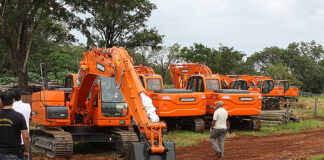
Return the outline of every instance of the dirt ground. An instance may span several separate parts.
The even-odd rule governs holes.
[[[321,130],[304,132],[297,134],[280,134],[271,136],[263,137],[250,136],[240,135],[226,140],[225,145],[225,156],[221,159],[227,160],[246,159],[250,160],[255,159],[262,159],[266,160],[271,159],[305,159],[311,155],[324,154],[324,129]],[[215,157],[210,142],[206,141],[194,146],[186,147],[177,149],[177,160],[188,160],[211,159],[219,159]]]
[[[257,159],[257,160],[280,159],[305,159],[312,155],[324,154],[324,129],[313,131],[308,131],[296,134],[280,134],[264,137],[240,135],[230,138],[226,139],[225,144],[225,156],[221,159],[228,160],[232,160],[243,159],[252,160]],[[177,160],[198,160],[219,159],[215,157],[211,145],[209,141],[205,141],[193,146],[177,148]],[[111,155],[85,154],[74,154],[70,159],[77,160],[89,159],[102,160],[112,160],[115,158]],[[45,160],[50,159],[39,153],[33,154],[33,159],[38,160]],[[55,158],[55,160],[66,160],[63,158]]]

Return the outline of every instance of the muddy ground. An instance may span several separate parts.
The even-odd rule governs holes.
[[[324,129],[313,131],[308,131],[296,134],[280,134],[264,137],[253,136],[239,135],[226,139],[225,146],[225,155],[222,159],[226,160],[249,159],[247,160],[258,159],[266,160],[271,159],[305,159],[312,155],[324,154]],[[215,156],[209,141],[205,141],[193,146],[177,148],[177,160],[198,160],[219,159]],[[107,159],[113,160],[115,158],[111,155],[93,154],[84,154],[76,153],[70,158],[75,160],[88,159],[102,160]],[[50,159],[39,153],[35,153],[32,159],[39,160]],[[59,158],[54,159],[58,160]]]
[[[240,135],[226,140],[225,147],[225,155],[222,159],[226,160],[227,159],[262,159],[266,160],[271,159],[305,159],[311,155],[324,154],[324,129],[320,130],[312,131],[295,134],[280,134],[271,136],[263,137],[250,136]],[[209,142],[206,141],[194,146],[181,148],[177,149],[177,160],[187,160],[210,159],[219,159],[212,155],[214,155],[212,148]]]

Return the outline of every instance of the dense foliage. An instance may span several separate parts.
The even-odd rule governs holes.
[[[201,44],[195,44],[189,47],[183,47],[180,54],[177,56],[186,62],[192,63],[197,62],[209,66],[213,73],[223,74],[227,75],[236,74],[261,75],[269,76],[276,80],[284,80],[282,79],[290,80],[292,85],[298,86],[304,91],[319,93],[324,91],[324,51],[322,45],[318,44],[314,41],[309,42],[292,43],[286,48],[281,48],[274,46],[265,48],[261,51],[255,53],[244,60],[245,54],[236,50],[232,47],[228,47],[220,45],[218,49],[210,48]]]
[[[265,48],[248,57],[242,52],[232,47],[221,45],[210,48],[202,44],[195,43],[191,46],[181,46],[177,43],[171,46],[162,46],[164,35],[160,35],[157,28],[149,28],[146,24],[151,14],[152,10],[156,9],[156,5],[147,0],[128,0],[122,1],[100,0],[74,1],[66,0],[57,1],[53,0],[44,1],[38,0],[34,1],[26,0],[1,1],[0,6],[1,15],[0,20],[0,84],[17,83],[22,90],[26,89],[27,82],[39,82],[39,63],[47,63],[49,79],[58,79],[61,83],[66,74],[77,73],[79,66],[79,62],[82,57],[82,53],[94,45],[100,47],[124,46],[134,60],[134,65],[141,64],[153,67],[156,73],[160,74],[166,83],[171,84],[169,69],[169,65],[173,63],[193,63],[197,62],[209,66],[213,73],[224,74],[236,74],[265,75],[277,79],[285,79],[290,80],[292,84],[298,86],[304,91],[319,93],[324,91],[324,53],[322,45],[318,44],[314,41],[309,42],[291,43],[285,49],[274,46]],[[87,37],[87,46],[77,43],[78,39],[69,33],[71,29],[77,29]]]

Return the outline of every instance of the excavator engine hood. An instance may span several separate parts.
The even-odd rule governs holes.
[[[175,143],[173,142],[165,142],[163,143],[165,148],[166,148],[165,152],[162,154],[154,154],[150,153],[149,148],[145,142],[132,142],[127,151],[124,158],[126,160],[176,160]]]

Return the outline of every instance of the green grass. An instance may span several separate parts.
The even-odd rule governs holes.
[[[303,97],[299,96],[298,98],[299,100],[303,100],[304,99],[305,100],[316,99],[316,98],[320,100],[324,100],[324,96],[319,96],[307,97]]]
[[[275,133],[298,133],[302,131],[309,130],[313,130],[317,129],[324,128],[324,123],[323,121],[315,120],[304,120],[304,121],[289,123],[277,126],[270,127],[264,126],[263,126],[259,132],[253,131],[235,131],[231,133],[236,134],[249,135],[256,136],[267,136],[271,135]]]
[[[166,141],[170,141],[175,142],[177,147],[187,146],[191,146],[196,144],[201,141],[210,139],[209,138],[210,134],[208,131],[206,131],[203,133],[196,133],[189,131],[178,130],[176,131],[167,132],[169,133],[166,135],[164,135],[163,140]]]
[[[315,120],[305,120],[303,121],[290,123],[278,126],[270,127],[263,127],[262,126],[261,131],[265,132],[280,133],[298,133],[305,130],[313,130],[317,129],[324,128],[324,123],[323,121]]]
[[[294,109],[294,112],[300,115],[304,115],[309,117],[313,117],[314,115],[314,110],[310,110],[300,109]],[[324,117],[324,109],[319,109],[318,112],[318,117]]]
[[[295,112],[297,116],[302,117],[314,117],[315,102],[315,98],[313,97],[299,97],[299,101],[297,103],[295,102],[291,103],[291,110],[292,108]],[[324,117],[324,97],[315,97],[318,98],[318,116],[320,117]]]
[[[246,135],[255,136],[267,136],[271,135],[271,134],[263,132],[249,131],[235,131],[231,133],[238,134]]]
[[[310,117],[314,116],[314,110],[310,110],[300,109],[294,109],[294,112],[300,115],[304,115]]]
[[[323,160],[324,158],[324,154],[319,154],[321,155],[315,155],[307,158],[307,160]]]
[[[318,115],[320,117],[324,117],[324,110],[323,110],[319,112]]]

